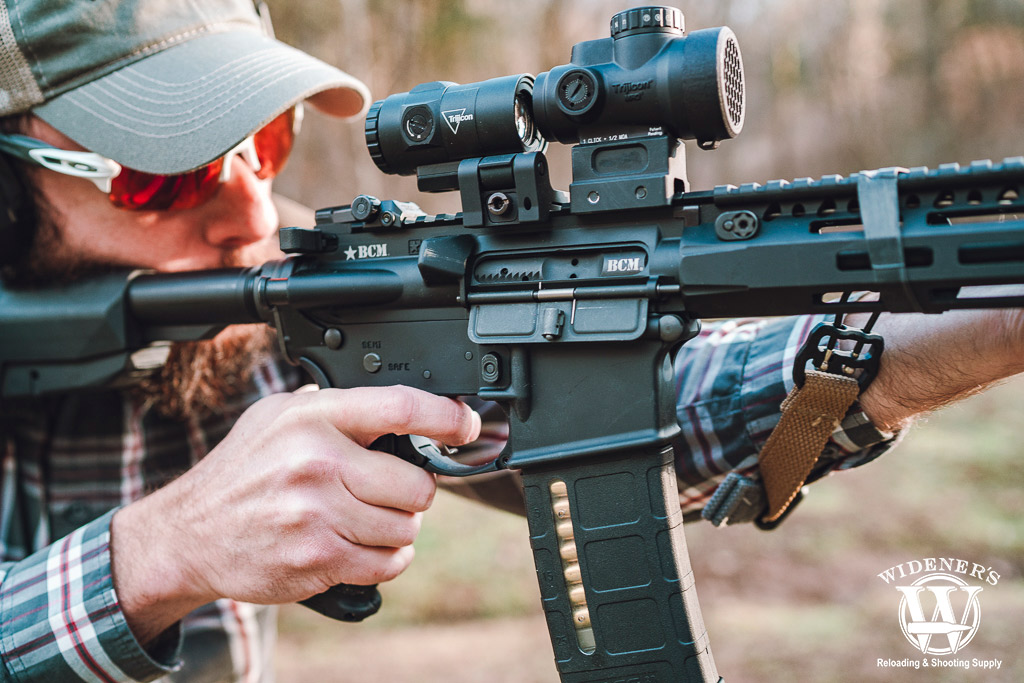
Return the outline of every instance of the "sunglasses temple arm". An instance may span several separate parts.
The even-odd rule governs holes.
[[[229,182],[231,175],[231,168],[233,159],[236,155],[241,157],[251,167],[254,172],[258,172],[262,166],[257,154],[253,136],[249,136],[229,151],[224,156],[218,180],[222,183]]]
[[[0,150],[22,160],[54,171],[65,175],[84,178],[89,180],[105,193],[110,193],[113,179],[121,173],[122,167],[116,162],[93,152],[63,150],[51,147],[44,142],[27,136],[9,134],[0,136]]]

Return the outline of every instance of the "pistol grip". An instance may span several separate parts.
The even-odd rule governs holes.
[[[562,683],[581,683],[594,680],[634,680],[649,683],[668,681],[695,681],[711,683],[719,681],[699,607],[683,533],[671,448],[653,447],[647,450],[523,472],[532,548],[555,657]]]
[[[376,613],[380,608],[382,599],[376,585],[364,586],[344,584],[338,584],[321,593],[299,602],[301,604],[332,619],[349,622],[358,622]]]
[[[364,586],[347,584],[337,584],[323,592],[301,601],[298,603],[334,620],[349,622],[358,622],[377,613],[381,606],[382,597],[375,585]],[[397,441],[402,438],[394,435],[386,435],[373,442],[370,447],[384,452],[399,453]]]

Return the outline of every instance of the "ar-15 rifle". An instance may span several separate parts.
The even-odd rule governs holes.
[[[148,364],[146,357],[168,341],[205,338],[229,324],[263,321],[275,326],[283,353],[326,387],[405,384],[448,396],[475,395],[506,407],[510,425],[509,445],[493,462],[475,467],[450,460],[428,442],[398,440],[393,450],[434,472],[458,476],[505,468],[522,470],[532,546],[555,657],[563,681],[719,681],[700,614],[682,530],[671,448],[677,432],[671,354],[699,330],[699,318],[863,311],[923,311],[1024,305],[1024,297],[968,298],[963,286],[1024,283],[1024,199],[1024,159],[876,172],[690,192],[681,138],[709,149],[741,132],[745,113],[743,70],[736,38],[727,27],[684,33],[682,15],[673,8],[649,7],[622,12],[612,19],[610,38],[576,44],[571,61],[533,79],[524,74],[472,84],[430,83],[373,104],[366,122],[366,140],[377,165],[387,173],[416,174],[421,191],[459,191],[462,214],[427,216],[410,204],[359,195],[350,205],[318,210],[314,230],[285,229],[280,240],[289,257],[254,268],[171,274],[111,275],[51,292],[0,290],[0,395],[6,398],[105,385]],[[307,602],[334,618],[359,619],[377,611],[377,590],[338,587]],[[552,189],[543,152],[545,137],[572,144],[573,180],[568,194]],[[829,292],[877,291],[877,300],[833,299]]]

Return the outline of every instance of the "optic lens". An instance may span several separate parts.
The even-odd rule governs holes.
[[[528,103],[524,101],[524,97],[522,95],[515,97],[514,112],[515,123],[517,133],[525,148],[529,148],[533,140],[535,133],[534,125]]]

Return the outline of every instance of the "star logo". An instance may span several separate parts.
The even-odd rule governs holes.
[[[346,260],[352,260],[356,259],[356,250],[351,246],[345,250]]]

